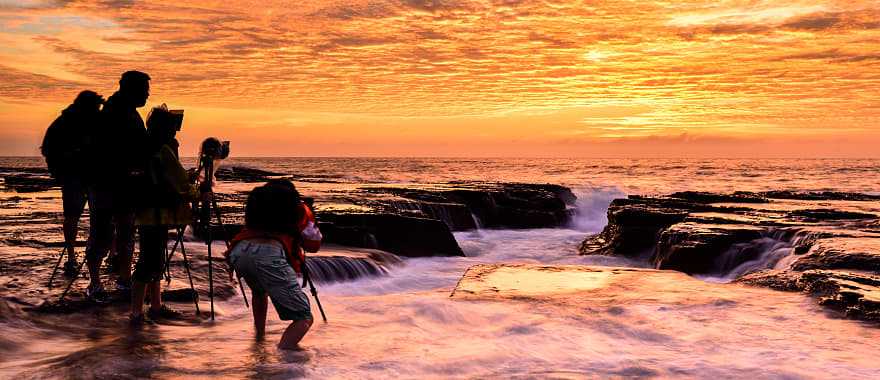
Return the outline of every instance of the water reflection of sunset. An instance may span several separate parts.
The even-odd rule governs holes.
[[[715,2],[617,1],[594,5],[571,1],[482,1],[411,1],[301,2],[297,3],[266,2],[106,3],[34,1],[0,3],[0,154],[35,154],[43,130],[80,89],[91,88],[109,96],[121,71],[140,68],[154,77],[152,101],[187,108],[183,152],[193,151],[200,138],[211,133],[234,140],[237,155],[680,156],[876,156],[879,142],[877,90],[880,86],[880,58],[875,51],[880,41],[880,6],[868,1],[773,2],[735,1]]]

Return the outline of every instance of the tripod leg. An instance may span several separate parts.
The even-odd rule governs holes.
[[[65,289],[59,298],[59,303],[62,302],[71,288],[73,284],[79,276],[78,274],[81,272],[82,268],[86,262],[88,260],[83,260],[79,265],[77,268],[77,275],[72,278],[68,283]]]
[[[208,255],[208,264],[209,286],[210,313],[212,322],[215,319],[214,306],[213,280],[212,245],[213,242],[211,236],[210,225],[207,225],[206,240]],[[208,212],[210,215],[210,208]]]
[[[310,290],[312,295],[315,300],[321,314],[324,323],[327,323],[327,319],[321,303],[319,298],[318,297],[317,290],[313,283],[311,279],[309,279]]]
[[[308,285],[310,289],[312,295],[315,300],[321,314],[323,320],[326,324],[327,319],[318,295],[316,287],[314,285],[309,273],[309,271],[305,261],[303,261],[301,266],[302,270],[303,280],[303,290]]]
[[[226,235],[227,231],[222,221],[221,213],[218,205],[215,198],[212,194],[211,203],[214,209],[214,213],[216,214],[217,218],[217,222],[221,229]],[[238,283],[244,302],[247,308],[249,308],[249,304],[243,285],[239,278]],[[230,244],[228,239],[224,235],[224,241],[228,249],[230,248]],[[233,272],[231,270],[230,275],[230,280],[235,281]]]
[[[218,225],[221,229],[223,231],[224,235],[223,239],[228,249],[230,245],[229,241],[226,235],[228,232],[223,223],[221,213],[215,197],[214,197],[212,193],[211,199],[211,203],[213,207],[217,220]]]
[[[208,241],[208,255],[209,277],[209,290],[210,310],[211,318],[212,322],[215,319],[214,306],[213,278],[213,270],[212,257],[211,246],[212,242]]]
[[[247,297],[244,289],[240,279],[238,281],[240,290],[243,297],[246,308],[249,308],[249,305]]]
[[[165,245],[163,254],[165,259],[164,264],[163,273],[165,277],[166,283],[170,283],[171,278],[170,277],[170,265],[169,265],[172,255],[167,248],[167,244]]]
[[[49,281],[47,288],[52,289],[53,282],[58,270],[60,266],[60,264],[67,250],[67,247],[64,247],[61,252],[57,261],[55,265]]]
[[[165,266],[164,271],[167,284],[170,283],[171,278],[170,269],[170,262],[173,257],[174,253],[179,245],[183,246],[182,245],[182,234],[179,232],[181,228],[177,228],[178,236],[170,252],[167,249],[167,245],[166,248]]]
[[[180,247],[184,262],[184,267],[187,274],[191,289],[194,295],[194,303],[197,314],[201,315],[200,314],[199,304],[198,299],[198,293],[196,292],[192,278],[188,257],[185,250],[185,246],[181,242]],[[179,239],[182,239],[182,229],[178,228],[179,234]]]
[[[213,273],[213,268],[212,243],[213,243],[211,227],[211,203],[207,202],[203,202],[203,208],[206,208],[206,214],[205,222],[207,229],[206,234],[207,240],[209,283],[210,313],[212,322],[215,319],[214,304]],[[207,184],[211,189],[213,186],[213,180],[214,172],[213,161],[208,161],[205,170]],[[210,197],[213,201],[213,196]]]
[[[217,221],[219,227],[220,225],[223,230],[224,234],[226,233],[225,228],[223,228],[223,225],[222,218],[218,204],[215,197],[212,194],[211,199],[211,204],[213,208]]]

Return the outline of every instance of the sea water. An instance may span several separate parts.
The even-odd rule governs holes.
[[[604,266],[646,267],[644,262],[612,257],[578,256],[577,243],[604,227],[606,206],[612,199],[630,194],[660,194],[683,190],[732,191],[786,190],[879,192],[879,160],[800,160],[440,159],[263,158],[230,160],[224,164],[244,165],[296,176],[302,193],[316,196],[316,203],[359,186],[420,184],[467,180],[555,183],[571,187],[578,196],[578,215],[570,226],[555,229],[463,231],[454,234],[467,257],[407,259],[384,276],[318,286],[330,322],[317,321],[299,351],[285,352],[273,347],[285,326],[271,310],[267,340],[255,341],[249,311],[238,297],[217,303],[217,321],[150,326],[135,332],[126,326],[123,306],[71,315],[33,315],[11,306],[0,310],[0,377],[42,378],[141,377],[178,378],[252,377],[257,378],[434,378],[489,377],[568,378],[601,377],[774,378],[877,378],[880,374],[880,331],[874,326],[829,315],[805,295],[707,281],[670,283],[663,287],[630,286],[599,301],[587,299],[580,303],[562,302],[555,298],[518,300],[460,300],[449,296],[467,267],[484,263],[580,264]],[[56,209],[51,199],[33,199],[33,212]],[[40,164],[37,160],[3,159],[0,166]],[[186,242],[188,253],[204,254],[204,243]],[[24,247],[0,247],[0,257],[14,254]],[[238,188],[241,184],[220,184],[220,190]]]

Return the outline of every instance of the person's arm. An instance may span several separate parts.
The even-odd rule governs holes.
[[[300,224],[302,243],[302,248],[307,252],[314,253],[319,251],[322,241],[322,235],[318,227],[314,214],[308,206],[302,203],[303,212],[304,210],[303,220]]]
[[[181,195],[184,200],[190,201],[197,200],[200,194],[196,186],[189,182],[189,174],[183,167],[171,149],[166,145],[161,148],[159,155],[159,163],[166,181],[174,191]]]

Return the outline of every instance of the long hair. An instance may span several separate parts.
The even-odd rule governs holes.
[[[269,233],[291,234],[298,237],[298,225],[302,215],[301,197],[291,181],[283,179],[275,179],[253,189],[248,197],[245,209],[245,226],[249,229]]]
[[[146,123],[147,132],[150,139],[150,152],[158,151],[164,145],[169,145],[176,150],[176,144],[175,136],[177,131],[173,124],[170,112],[165,104],[155,107],[149,112]]]

